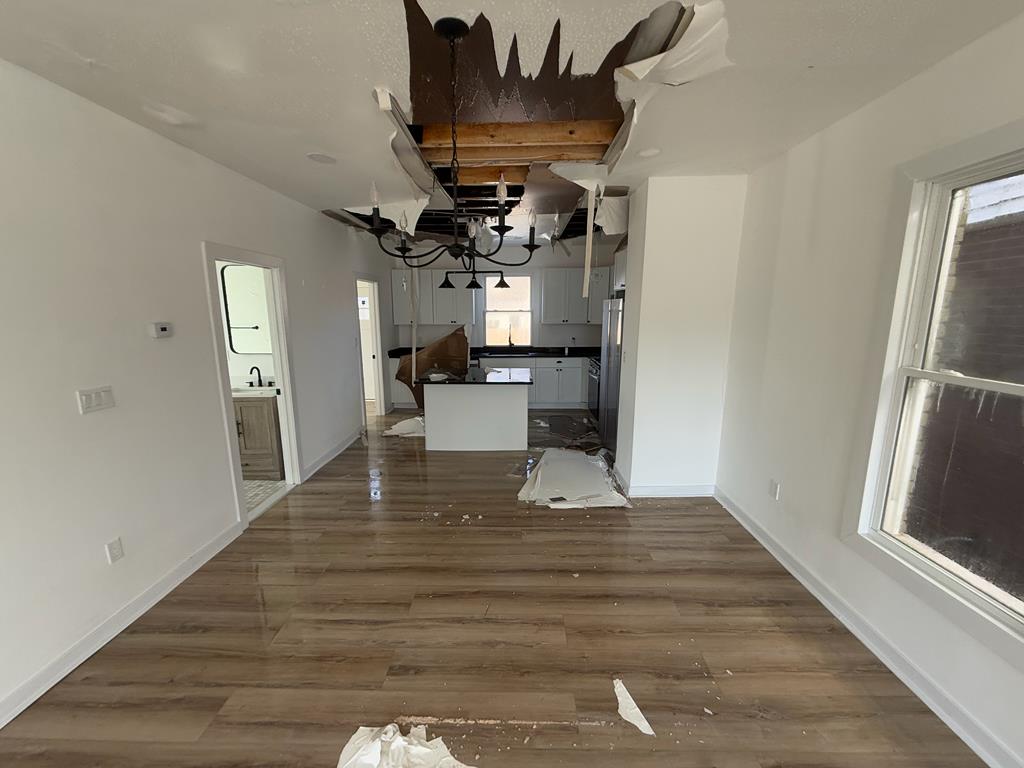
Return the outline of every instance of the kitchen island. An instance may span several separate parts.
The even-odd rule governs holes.
[[[424,391],[425,448],[429,451],[523,451],[527,450],[528,404],[528,387],[532,385],[532,371],[528,368],[471,368],[466,378],[449,378],[435,382],[429,377],[420,378]]]

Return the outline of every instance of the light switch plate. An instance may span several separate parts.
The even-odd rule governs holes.
[[[115,407],[114,397],[111,386],[105,386],[91,389],[81,389],[76,391],[76,400],[80,414],[84,415],[96,411]]]

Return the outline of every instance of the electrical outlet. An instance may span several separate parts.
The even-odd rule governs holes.
[[[105,549],[108,562],[111,565],[124,557],[124,548],[120,536],[105,545]]]
[[[781,497],[781,483],[775,479],[771,479],[769,486],[769,493],[772,498],[776,501],[780,501]]]
[[[97,388],[76,390],[76,400],[80,414],[84,415],[91,412],[115,407],[115,402],[111,386],[107,386]]]

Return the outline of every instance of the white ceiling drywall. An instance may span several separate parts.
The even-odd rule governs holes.
[[[388,147],[391,124],[374,106],[373,87],[388,87],[403,106],[408,104],[408,56],[404,9],[399,0],[0,0],[0,55],[316,209],[366,205],[370,180],[375,178],[384,201],[408,198],[411,192]],[[615,180],[674,173],[716,173],[748,169],[824,126],[1021,11],[1021,0],[725,0],[731,35],[728,53],[737,65],[686,86],[666,90],[647,106]],[[529,68],[546,46],[555,15],[562,15],[562,54],[575,47],[574,72],[595,68],[612,44],[658,4],[652,0],[526,0],[520,3],[476,0],[473,6],[494,21],[497,48],[507,48],[514,32]],[[468,4],[453,0],[423,0],[430,16],[464,12]],[[337,157],[336,164],[313,163],[304,156],[315,151]],[[662,150],[655,158],[641,159],[637,153],[653,147]]]

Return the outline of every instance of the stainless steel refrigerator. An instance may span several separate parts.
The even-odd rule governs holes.
[[[599,432],[604,446],[614,453],[616,449],[617,428],[622,346],[622,320],[624,300],[620,297],[603,301],[600,387],[599,392]]]

